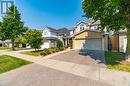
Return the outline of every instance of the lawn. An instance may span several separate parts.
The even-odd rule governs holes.
[[[106,59],[105,57],[106,61],[106,64],[109,69],[111,69],[123,71],[130,72],[130,62],[125,61],[125,55],[123,53],[113,52],[106,52],[105,55]]]
[[[15,69],[24,65],[30,64],[31,62],[20,59],[12,56],[5,55],[1,55],[0,58],[0,74],[11,70]]]
[[[12,50],[12,48],[6,47],[0,47],[0,50]]]

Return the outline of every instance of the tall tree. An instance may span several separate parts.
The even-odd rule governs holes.
[[[14,42],[16,38],[20,35],[24,34],[26,32],[27,28],[24,27],[24,24],[21,20],[20,14],[19,11],[18,11],[16,6],[12,5],[7,12],[3,18],[3,21],[1,26],[1,30],[0,30],[3,35],[4,39],[8,39],[11,40],[12,44],[12,49],[14,50],[15,49],[14,46]]]
[[[42,45],[43,41],[42,33],[36,30],[29,30],[26,34],[26,36],[25,36],[27,40],[28,45],[30,45],[32,49],[33,48],[34,48],[36,52],[36,49],[40,49],[41,45]]]
[[[95,21],[100,20],[101,22],[101,29],[103,30],[104,28],[108,30],[108,31],[112,30],[117,32],[118,31],[121,29],[127,29],[128,40],[127,53],[130,58],[130,0],[84,0],[82,6],[82,7],[84,10],[85,16],[89,18],[93,18]]]

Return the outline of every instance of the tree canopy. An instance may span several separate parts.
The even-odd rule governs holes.
[[[107,28],[107,30],[112,30],[116,31],[116,30],[118,31],[120,29],[130,28],[130,0],[84,0],[83,5],[82,3],[82,7],[84,10],[85,16],[89,18],[93,18],[95,20],[99,20],[101,21],[101,25],[102,29]]]

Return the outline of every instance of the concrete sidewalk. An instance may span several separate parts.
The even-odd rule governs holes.
[[[68,62],[67,62],[56,60],[48,59],[54,57],[55,57],[55,55],[61,54],[65,52],[69,52],[70,51],[65,51],[61,53],[55,54],[41,58],[42,57],[37,57],[26,55],[20,54],[16,52],[6,52],[2,53],[5,54],[18,57],[19,58],[20,58],[31,61],[37,64],[43,65],[43,66],[58,70],[69,73],[79,76],[88,78],[88,79],[100,81],[111,84],[115,86],[130,86],[130,73],[118,71],[109,70],[105,68],[101,68],[99,65],[99,67],[95,67],[84,65]]]
[[[112,85],[104,82],[88,79],[83,77],[77,76],[76,75],[64,72],[50,68],[42,66],[42,65],[35,64],[31,64],[29,65],[28,65],[24,67],[19,68],[15,70],[13,70],[9,72],[5,73],[1,75],[0,76],[0,86],[114,86]]]

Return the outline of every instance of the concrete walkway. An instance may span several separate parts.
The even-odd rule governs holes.
[[[94,67],[86,65],[84,65],[68,62],[60,61],[58,60],[48,59],[54,57],[59,54],[61,54],[65,52],[69,52],[69,50],[68,50],[66,51],[65,51],[55,54],[41,58],[42,57],[37,57],[26,55],[21,54],[16,52],[2,52],[2,54],[5,54],[18,57],[19,58],[25,59],[36,63],[37,64],[39,64],[46,67],[54,69],[65,72],[79,76],[87,78],[93,80],[95,80],[111,84],[115,86],[130,86],[130,73],[117,71],[109,70],[105,68],[101,68],[100,66],[98,67]]]

